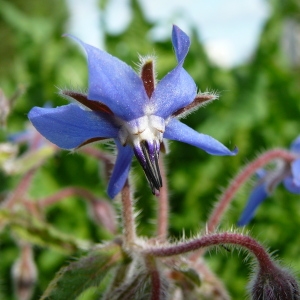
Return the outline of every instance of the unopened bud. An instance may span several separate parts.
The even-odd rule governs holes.
[[[295,278],[286,270],[285,270],[275,265],[273,267],[265,270],[260,269],[257,274],[250,288],[251,290],[251,295],[253,300],[262,300],[266,299],[271,300],[300,300],[300,293],[299,286]]]
[[[18,147],[15,145],[11,143],[1,143],[0,146],[0,167],[3,168],[7,161],[13,160],[16,156],[18,151]]]
[[[35,150],[32,150],[28,151],[19,157],[15,158],[17,159],[12,159],[8,160],[3,164],[3,168],[6,173],[10,175],[20,174],[24,174],[30,170],[35,168],[39,166],[45,162],[49,157],[53,156],[56,150],[56,148],[51,145],[50,146],[50,143],[43,147]]]
[[[116,214],[114,209],[111,204],[106,201],[102,200],[97,200],[95,201],[91,201],[90,210],[91,216],[96,223],[101,225],[105,227],[108,231],[112,233],[116,233],[117,228],[116,219]]]
[[[34,289],[37,278],[37,271],[35,263],[33,257],[32,249],[31,245],[26,244],[21,246],[21,254],[14,264],[12,270],[12,274],[14,285],[15,292],[17,299],[22,300],[27,300],[31,299]]]
[[[0,88],[0,127],[5,128],[6,126],[6,122],[8,115],[10,111],[10,105],[9,101],[6,97],[3,91]]]
[[[0,91],[0,128],[5,128],[6,126],[6,124],[7,118],[12,109],[13,106],[15,102],[25,91],[25,86],[21,85],[19,85],[13,95],[9,98],[7,98],[1,88]]]

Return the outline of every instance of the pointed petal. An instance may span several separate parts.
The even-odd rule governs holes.
[[[228,155],[234,155],[238,152],[236,148],[232,151],[231,151],[221,143],[210,136],[203,134],[199,133],[192,129],[188,126],[182,123],[176,119],[172,119],[167,126],[164,134],[164,138],[180,141],[197,147],[202,149],[208,153],[214,155],[221,155],[219,156]]]
[[[165,119],[171,115],[176,111],[190,104],[194,99],[197,93],[197,89],[194,81],[192,78],[182,67],[190,45],[190,41],[187,35],[176,26],[173,26],[172,38],[172,42],[175,50],[175,54],[178,62],[178,65],[161,80],[154,91],[150,101],[155,107],[155,115],[165,118]]]
[[[257,170],[256,173],[255,173],[259,180],[260,179],[261,179],[267,175],[268,173],[265,169],[261,168]]]
[[[118,128],[114,126],[112,122],[108,117],[108,115],[100,112],[85,111],[75,104],[67,105],[55,108],[45,108],[35,107],[29,112],[28,117],[36,129],[47,139],[61,148],[66,149],[72,149],[77,147],[82,144],[87,140],[97,138],[115,138],[118,134]]]
[[[133,150],[131,146],[123,146],[116,140],[115,139],[118,150],[118,153],[116,162],[113,171],[112,175],[110,179],[107,191],[109,197],[113,199],[122,189],[123,188],[129,173],[133,155],[134,155]]]
[[[268,197],[268,193],[266,191],[264,184],[258,184],[253,190],[249,198],[246,206],[238,222],[238,226],[244,226],[248,224],[253,217],[258,206]]]
[[[293,177],[293,178],[295,185],[299,187],[300,189],[300,159],[296,159],[298,160],[293,161],[291,165],[291,170]]]
[[[287,190],[295,194],[300,194],[300,159],[299,159],[292,162],[291,167],[292,176],[289,176],[284,179],[284,184]]]
[[[178,27],[175,25],[173,25],[172,36],[172,41],[178,63],[183,62],[188,52],[190,45],[190,40],[188,36]]]
[[[299,153],[300,153],[300,136],[298,136],[292,143],[290,148],[292,152]]]
[[[140,117],[144,114],[143,109],[145,104],[149,99],[144,88],[142,80],[134,71],[131,67],[117,58],[103,51],[85,43],[74,37],[70,36],[82,45],[87,54],[89,74],[89,83],[88,98],[91,100],[97,100],[109,107],[111,111],[122,119],[128,121]]]
[[[169,73],[158,83],[156,88],[153,93],[150,101],[154,106],[154,114],[163,118],[166,119],[176,111],[186,106],[191,103],[194,99],[197,93],[197,89],[195,83],[190,75],[179,65]]]
[[[289,176],[290,177],[286,177],[283,181],[285,188],[290,192],[294,194],[300,194],[300,187],[296,185],[295,184],[294,179],[293,181],[293,177]]]

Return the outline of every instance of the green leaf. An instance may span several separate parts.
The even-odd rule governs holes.
[[[200,276],[199,275],[194,269],[190,268],[189,269],[183,270],[177,270],[181,273],[194,284],[199,287],[201,284]]]
[[[15,235],[22,239],[39,246],[51,248],[57,251],[59,251],[67,254],[71,254],[78,250],[84,250],[92,247],[90,242],[77,239],[75,237],[62,233],[49,224],[42,221],[25,212],[13,212],[6,210],[0,210],[0,226],[8,225]]]
[[[95,248],[86,256],[76,261],[71,263],[67,266],[62,268],[57,274],[48,287],[41,299],[42,300],[50,299],[53,300],[75,299],[86,290],[92,287],[97,287],[108,273],[127,260],[127,256],[122,250],[120,244],[112,243],[107,245]]]

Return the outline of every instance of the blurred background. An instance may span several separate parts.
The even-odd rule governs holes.
[[[36,1],[0,0],[0,88],[8,98],[20,89],[24,89],[7,121],[7,125],[0,133],[1,142],[5,141],[8,135],[24,130],[28,111],[34,106],[42,106],[50,102],[54,106],[63,105],[68,102],[57,95],[58,88],[87,89],[87,70],[86,59],[81,49],[68,39],[62,37],[62,33],[71,33],[88,43],[106,50],[135,68],[139,55],[155,54],[157,58],[157,72],[159,80],[176,65],[170,37],[173,24],[179,25],[190,37],[192,44],[184,65],[201,91],[218,91],[220,99],[188,116],[184,122],[198,131],[213,136],[231,149],[237,144],[240,153],[234,157],[215,157],[191,146],[175,142],[170,143],[170,152],[166,157],[171,206],[170,219],[170,234],[178,239],[184,234],[189,237],[204,229],[208,215],[221,192],[241,167],[265,150],[275,147],[289,148],[290,143],[300,134],[300,2],[296,0],[253,0],[205,1],[187,0],[183,1],[121,0],[66,0]],[[259,240],[296,272],[300,272],[299,251],[300,201],[299,196],[290,194],[280,186],[273,195],[262,204],[253,220],[246,228]],[[98,166],[93,159],[63,151],[48,160],[37,173],[30,191],[32,197],[44,197],[63,187],[73,185],[88,188],[101,197],[106,197],[105,191],[106,183],[99,181]],[[85,202],[79,197],[72,197],[50,207],[47,211],[47,221],[63,232],[75,235],[79,238],[100,242],[106,239],[107,235],[89,219]],[[234,299],[244,299],[250,268],[245,268],[244,255],[234,251],[229,253],[225,251],[211,251],[207,257],[209,264],[224,282]],[[138,231],[141,235],[150,236],[154,231],[156,199],[152,197],[140,167],[134,162],[133,172],[136,184],[137,207],[140,211]],[[70,259],[66,254],[40,247],[34,247],[34,256],[39,272],[34,299],[39,297],[60,267]],[[4,299],[12,299],[11,266],[18,255],[18,249],[8,228],[0,233],[0,290]],[[253,184],[249,183],[242,188],[225,217],[220,229],[225,230],[234,227],[244,207]],[[7,175],[0,170],[0,191],[3,199],[16,185],[20,177]]]

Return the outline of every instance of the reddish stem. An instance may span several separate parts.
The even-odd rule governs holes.
[[[85,146],[85,147],[80,148],[80,152],[87,154],[97,159],[106,163],[112,164],[113,162],[113,157],[110,155],[99,150],[94,147],[89,146]]]
[[[160,296],[161,292],[160,291],[161,287],[161,283],[160,276],[158,270],[154,270],[151,272],[152,288],[152,293],[151,300],[160,300]]]
[[[130,246],[135,242],[136,238],[136,231],[134,214],[132,201],[132,197],[129,184],[127,180],[121,192],[122,206],[123,204],[122,213],[123,224],[124,240],[124,246],[126,247]]]
[[[276,159],[281,159],[289,163],[296,159],[296,155],[286,150],[282,149],[275,149],[264,153],[252,162],[247,165],[231,182],[229,186],[221,196],[207,223],[207,231],[210,232],[214,231],[216,227],[220,222],[221,219],[228,207],[233,198],[239,189],[256,171],[272,161]]]
[[[292,161],[296,158],[296,155],[284,149],[275,149],[266,152],[253,161],[248,164],[231,182],[229,186],[221,196],[216,205],[207,223],[207,228],[206,226],[207,233],[213,232],[220,222],[230,204],[240,187],[259,169],[276,159],[280,159],[285,161],[288,163]],[[201,250],[191,254],[190,256],[190,260],[195,261],[197,260],[198,256],[205,253],[205,249],[201,249]]]
[[[97,201],[97,199],[91,192],[84,188],[74,187],[67,187],[57,192],[53,195],[47,197],[43,199],[39,200],[39,206],[42,207],[46,207],[51,205],[59,201],[64,198],[72,196],[80,196],[86,199],[91,202],[93,201]]]
[[[36,168],[32,168],[34,169],[30,169],[22,178],[17,187],[11,195],[7,200],[6,205],[7,208],[11,209],[16,203],[17,202],[24,198],[27,192],[32,181],[34,175],[37,170]]]
[[[272,261],[270,257],[263,247],[255,240],[253,238],[236,233],[221,233],[208,235],[195,239],[185,242],[179,243],[175,245],[155,247],[150,247],[142,252],[147,255],[151,255],[155,257],[166,257],[183,254],[193,251],[198,250],[204,247],[227,244],[231,244],[240,246],[250,251],[256,258],[259,264],[262,271],[268,270],[274,267],[274,263]]]
[[[151,296],[151,300],[160,300],[161,298],[162,289],[162,285],[160,273],[157,267],[157,266],[155,258],[150,256],[146,256],[145,258],[145,262],[149,272],[150,272],[151,278],[152,287],[151,291],[152,295]]]
[[[160,157],[159,160],[159,166],[162,179],[162,187],[160,190],[158,198],[158,211],[157,232],[157,236],[159,240],[164,241],[166,240],[168,233],[168,217],[169,207],[168,192],[168,188],[167,184],[165,167],[163,161],[162,157]]]

